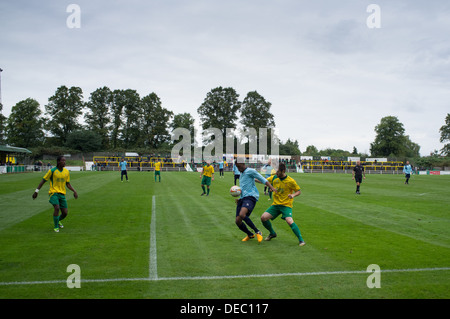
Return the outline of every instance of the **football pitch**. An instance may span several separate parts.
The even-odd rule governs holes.
[[[413,176],[406,186],[402,175],[368,175],[361,187],[361,195],[356,195],[354,182],[349,174],[289,174],[301,187],[302,193],[294,202],[293,217],[307,245],[301,247],[288,225],[279,217],[272,222],[278,237],[269,242],[240,241],[246,235],[235,226],[235,203],[228,190],[234,185],[232,173],[225,173],[225,178],[216,177],[212,183],[210,196],[201,196],[199,173],[179,172],[162,172],[161,183],[155,182],[153,172],[128,172],[130,182],[120,182],[120,172],[71,172],[71,183],[80,196],[76,201],[68,189],[69,216],[63,221],[65,227],[58,233],[53,232],[52,207],[48,202],[48,183],[44,184],[38,198],[33,201],[31,195],[45,173],[0,175],[0,299],[28,298],[46,298],[221,299],[331,299],[338,298],[361,299],[381,298],[392,299],[402,298],[447,299],[450,295],[450,176]],[[260,216],[271,204],[263,190],[263,185],[258,184],[260,199],[251,217],[266,238],[268,231],[261,225]],[[80,288],[69,288],[67,282],[73,271],[68,270],[68,265],[77,265],[81,279]],[[367,272],[368,266],[376,264],[381,273]],[[369,288],[372,278],[381,288]]]

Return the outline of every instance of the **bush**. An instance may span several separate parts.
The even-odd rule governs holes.
[[[430,156],[417,158],[413,161],[413,165],[418,167],[422,169],[432,169],[435,167],[450,167],[450,157],[448,156],[444,157],[436,155],[435,155]]]
[[[102,139],[100,135],[93,131],[85,130],[78,130],[69,134],[66,142],[66,146],[79,151],[84,152],[93,152],[101,149]]]

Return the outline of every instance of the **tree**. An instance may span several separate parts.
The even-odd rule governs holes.
[[[195,146],[195,134],[194,125],[195,121],[193,117],[192,117],[190,113],[179,113],[181,114],[176,114],[174,115],[172,123],[171,122],[170,127],[172,131],[176,129],[177,128],[184,128],[188,130],[189,130],[191,137],[191,146]],[[176,143],[175,140],[174,143]]]
[[[409,158],[418,157],[420,157],[420,152],[419,154],[420,148],[421,147],[417,144],[411,141],[409,135],[405,136],[404,151],[404,153],[399,155],[402,155]]]
[[[140,112],[141,103],[139,95],[136,90],[128,89],[123,91],[122,90],[124,106],[123,104],[124,120],[124,125],[122,131],[122,136],[123,146],[126,148],[133,147],[137,146],[140,134],[140,118],[141,110]]]
[[[297,140],[293,141],[289,139],[285,142],[287,143],[280,143],[279,147],[279,151],[280,155],[301,155],[300,149],[299,148],[299,144]]]
[[[114,90],[112,93],[112,100],[111,107],[112,117],[112,121],[110,137],[111,144],[114,149],[121,145],[121,142],[119,136],[122,128],[123,122],[123,110],[125,103],[125,96],[123,90]]]
[[[313,145],[309,145],[308,147],[307,145],[305,152],[304,151],[303,155],[313,156],[317,156],[319,153],[318,149]]]
[[[233,88],[229,87],[227,88],[217,87],[208,92],[204,101],[197,111],[200,116],[201,123],[203,131],[209,128],[217,128],[222,132],[224,147],[225,151],[226,135],[226,128],[235,129],[236,127],[236,121],[238,117],[237,113],[242,105],[238,100],[239,96]]]
[[[156,93],[152,93],[142,98],[141,103],[141,139],[142,137],[140,146],[150,147],[151,148],[156,149],[160,147],[165,143],[170,142],[169,123],[173,115],[173,112],[163,108],[160,98],[158,97]]]
[[[264,97],[260,95],[257,91],[249,92],[242,102],[240,110],[241,114],[241,122],[244,126],[248,127],[252,127],[258,130],[260,128],[271,128],[275,127],[274,115],[270,112],[271,104],[270,102],[266,101]]]
[[[85,115],[85,120],[89,130],[96,132],[101,138],[101,147],[104,149],[108,148],[109,144],[109,136],[110,124],[112,120],[112,115],[111,115],[113,96],[111,91],[107,86],[100,88],[91,93],[89,101],[85,104],[88,111]]]
[[[270,102],[266,101],[264,97],[260,95],[257,91],[252,91],[247,94],[242,103],[240,111],[241,113],[241,124],[246,128],[253,128],[256,130],[257,138],[256,142],[259,148],[259,142],[260,138],[259,131],[262,127],[267,129],[267,150],[270,154],[270,150],[272,130],[275,126],[274,115],[270,112],[271,104]],[[290,140],[287,141],[291,142]]]
[[[409,137],[404,135],[405,131],[403,124],[399,122],[398,118],[394,116],[388,116],[381,119],[380,123],[375,128],[376,136],[375,140],[371,145],[370,150],[372,155],[375,156],[395,157],[412,156],[418,152],[419,146],[411,141],[410,141]]]
[[[443,143],[449,142],[445,144],[441,151],[441,154],[446,156],[450,156],[450,113],[448,113],[445,119],[445,125],[443,125],[440,129],[440,142]]]
[[[35,100],[31,98],[26,98],[28,99],[19,102],[14,106],[12,108],[11,113],[7,121],[7,134],[8,142],[13,145],[19,147],[33,147],[42,145],[44,137],[43,126],[43,120],[41,116],[42,112],[41,112],[39,103]]]
[[[68,135],[81,127],[78,122],[78,118],[82,113],[84,106],[82,89],[78,87],[67,88],[65,85],[58,88],[53,96],[49,98],[49,103],[45,106],[46,112],[49,117],[46,124],[48,129],[59,141],[60,145],[64,145],[66,143]]]
[[[139,94],[134,90],[128,89],[126,90],[116,90],[112,91],[111,104],[112,122],[110,132],[110,140],[113,148],[121,147],[128,148],[137,146],[140,133],[140,120],[139,122],[141,104]]]
[[[339,149],[325,148],[327,149],[321,150],[319,151],[319,155],[322,156],[328,156],[334,158],[340,158],[338,159],[343,160],[346,159],[348,156],[353,155],[350,152],[345,150]]]
[[[2,113],[3,106],[1,102],[0,104],[0,144],[4,144],[5,142],[5,135],[6,131],[7,119]]]

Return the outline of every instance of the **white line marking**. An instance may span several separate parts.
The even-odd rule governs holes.
[[[263,274],[236,275],[218,276],[204,276],[182,277],[158,277],[154,278],[150,277],[146,278],[123,278],[101,279],[81,279],[81,283],[99,283],[116,282],[139,281],[145,282],[146,281],[170,281],[193,280],[218,280],[231,279],[254,278],[276,277],[299,276],[310,276],[333,275],[358,274],[371,274],[364,270],[357,271],[333,271],[315,272],[293,273]],[[409,272],[442,271],[449,271],[450,267],[444,267],[442,268],[425,268],[403,269],[395,269],[381,270],[381,273],[394,273]],[[37,281],[15,282],[0,282],[0,286],[17,285],[29,285],[52,284],[67,284],[66,280],[62,280],[58,281],[55,280],[51,281]]]
[[[152,199],[152,208],[150,228],[150,240],[149,263],[149,279],[152,280],[158,280],[157,269],[157,259],[156,236],[156,203],[155,196],[153,196]]]
[[[298,276],[307,276],[330,275],[353,274],[368,274],[367,270],[363,270],[359,271],[334,271],[316,272],[294,273],[265,274],[236,275],[222,276],[209,276],[187,277],[162,277],[157,280],[206,280],[231,279],[254,278],[275,277]],[[398,272],[414,272],[431,271],[435,271],[450,270],[450,267],[443,268],[428,268],[406,269],[401,269],[381,270],[381,273]]]

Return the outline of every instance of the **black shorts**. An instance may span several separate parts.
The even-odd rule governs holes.
[[[250,216],[251,212],[252,212],[255,206],[257,201],[256,198],[252,197],[253,196],[249,196],[239,199],[238,201],[236,209],[236,217],[239,216],[240,211],[242,207],[244,207],[248,209],[248,212],[246,216]]]
[[[362,178],[363,180],[362,175],[360,176],[356,175],[355,178],[355,182],[358,183],[362,183]]]
[[[405,174],[405,178],[410,178],[410,174]]]
[[[121,172],[121,176],[126,175],[127,175],[127,170],[122,170]]]

